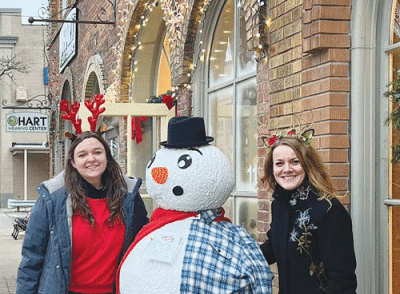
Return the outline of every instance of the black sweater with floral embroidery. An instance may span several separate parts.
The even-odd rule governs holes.
[[[352,227],[350,215],[337,198],[331,199],[331,204],[325,200],[318,200],[319,196],[313,190],[306,179],[300,187],[292,191],[287,191],[278,186],[273,194],[271,227],[268,233],[268,240],[260,246],[269,264],[277,262],[279,278],[279,294],[308,294],[319,293],[352,294],[356,293],[357,282],[355,272],[356,264],[353,241]]]

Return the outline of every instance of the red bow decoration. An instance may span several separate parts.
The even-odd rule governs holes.
[[[278,140],[278,136],[274,135],[273,136],[269,138],[268,142],[269,146],[271,146]]]
[[[166,107],[167,106],[169,110],[173,107],[176,106],[176,99],[170,95],[166,95],[168,94],[164,95],[163,96],[162,100],[165,105],[166,103]],[[177,116],[177,106],[175,109],[175,116]]]
[[[81,124],[82,122],[80,118],[76,119],[76,116],[79,110],[80,106],[81,105],[77,102],[71,104],[71,111],[69,108],[69,101],[67,100],[61,100],[60,103],[60,113],[64,112],[66,113],[62,114],[62,118],[65,120],[70,120],[74,127],[76,131],[76,134],[80,134],[82,133]]]
[[[101,94],[96,94],[94,100],[89,99],[84,102],[85,106],[91,111],[92,115],[91,117],[88,117],[88,119],[90,126],[91,131],[94,132],[96,131],[96,127],[98,119],[98,116],[104,112],[105,108],[104,107],[100,108],[100,104],[101,105],[105,103],[105,99],[103,99],[103,95]]]
[[[142,131],[142,127],[141,122],[145,122],[147,119],[147,117],[132,117],[132,140],[135,140],[136,138],[136,143],[139,144],[142,142],[143,138]]]

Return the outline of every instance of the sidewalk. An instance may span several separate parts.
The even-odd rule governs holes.
[[[24,232],[20,232],[16,241],[11,235],[13,229],[12,220],[17,217],[26,217],[27,211],[16,212],[16,209],[0,209],[0,294],[15,294],[16,290],[16,283],[17,269],[21,259],[21,250]]]

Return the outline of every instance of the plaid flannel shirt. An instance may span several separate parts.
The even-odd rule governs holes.
[[[180,293],[210,293],[214,294],[233,293],[255,293],[259,294],[272,293],[272,282],[273,276],[259,246],[251,236],[241,226],[236,226],[229,222],[220,222],[212,221],[221,213],[219,209],[217,210],[210,210],[201,212],[197,218],[193,221],[183,262]]]

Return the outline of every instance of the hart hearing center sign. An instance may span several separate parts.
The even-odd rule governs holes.
[[[6,131],[9,132],[48,132],[48,116],[40,113],[9,113],[6,117]]]

